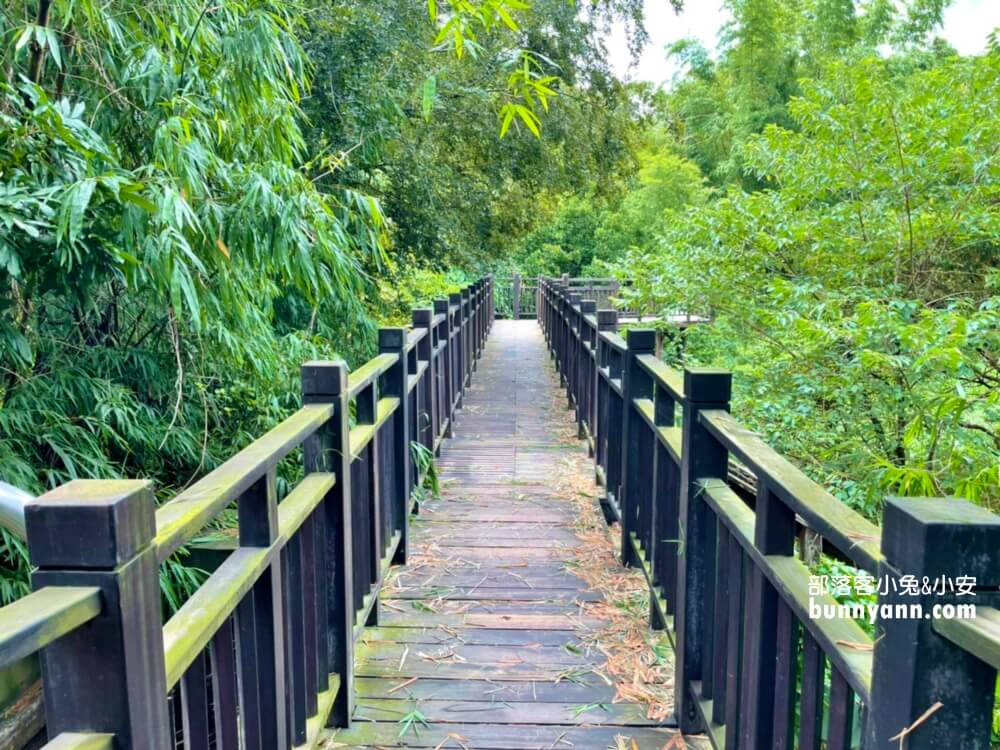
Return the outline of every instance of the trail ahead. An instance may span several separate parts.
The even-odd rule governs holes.
[[[576,427],[535,321],[497,321],[466,396],[454,437],[446,441],[439,461],[443,497],[426,502],[412,522],[410,561],[382,591],[379,625],[366,630],[357,648],[355,724],[351,729],[332,732],[328,746],[504,749],[527,748],[705,748],[700,738],[675,739],[677,733],[646,718],[645,705],[613,701],[618,688],[599,672],[607,659],[594,647],[593,634],[604,624],[586,611],[603,596],[570,570],[581,541],[573,526],[579,511],[558,478],[585,448],[574,438]],[[578,481],[590,480],[586,462],[577,462]]]

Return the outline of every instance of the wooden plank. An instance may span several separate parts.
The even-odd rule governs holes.
[[[521,587],[531,589],[555,589],[586,590],[588,586],[584,580],[574,575],[555,572],[550,568],[534,569],[508,569],[483,567],[475,570],[448,572],[450,571],[425,572],[421,570],[399,574],[392,579],[387,591],[392,591],[397,587],[405,587],[428,585],[462,587],[468,588],[477,585],[482,589],[500,588],[511,589]]]
[[[461,601],[532,602],[571,604],[600,601],[603,597],[598,592],[561,589],[531,588],[524,587],[516,588],[494,587],[484,588],[479,586],[465,587],[451,587],[435,584],[424,588],[413,587],[407,588],[396,588],[386,592],[386,599],[406,600],[411,599],[441,599],[451,601]]]
[[[362,747],[457,748],[462,746],[454,737],[462,738],[461,742],[477,750],[537,750],[541,748],[584,748],[591,749],[615,747],[617,737],[622,737],[628,747],[632,747],[631,740],[641,750],[660,750],[678,734],[675,730],[659,729],[647,727],[623,728],[619,726],[597,726],[579,727],[527,725],[465,724],[440,723],[411,730],[400,737],[400,726],[395,722],[359,722],[350,729],[335,731],[331,736],[333,742],[349,746]],[[699,750],[709,746],[696,739],[685,738],[689,750]]]
[[[455,643],[474,645],[519,646],[534,648],[541,646],[554,646],[561,647],[568,643],[582,647],[586,642],[578,631],[568,630],[540,630],[473,628],[465,627],[456,629],[448,627],[404,627],[380,626],[365,629],[361,642],[371,642],[380,641],[396,643],[432,644]]]
[[[551,726],[593,724],[626,726],[655,726],[655,722],[646,718],[644,709],[634,704],[617,704],[607,703],[513,702],[505,698],[491,702],[451,700],[423,699],[417,702],[404,699],[383,699],[369,698],[357,703],[356,721],[398,721],[417,707],[429,722],[442,723],[542,724]]]
[[[422,602],[403,600],[386,600],[384,624],[395,624],[396,615],[405,615],[408,609],[415,612],[428,612],[441,615],[492,615],[508,617],[512,619],[525,616],[564,616],[577,619],[585,617],[586,602],[577,603],[570,601],[563,603],[497,601],[484,599],[471,601],[426,600]]]
[[[497,645],[468,645],[457,642],[441,644],[402,644],[378,641],[357,644],[356,653],[359,662],[402,664],[410,659],[434,663],[458,661],[483,665],[514,665],[518,664],[570,666],[585,665],[599,666],[606,662],[606,656],[592,647],[573,644],[569,647],[532,645],[503,646]]]

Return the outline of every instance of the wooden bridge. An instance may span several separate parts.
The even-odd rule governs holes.
[[[148,483],[76,481],[52,491],[3,519],[26,534],[36,592],[0,611],[0,666],[40,653],[49,749],[258,750],[325,747],[530,748],[978,748],[989,749],[1000,645],[1000,518],[957,499],[888,500],[880,529],[844,506],[730,416],[731,376],[715,369],[670,370],[657,356],[655,332],[634,328],[621,337],[614,310],[599,310],[560,281],[542,279],[535,292],[536,320],[494,321],[494,289],[489,278],[414,314],[412,328],[381,329],[378,356],[354,372],[338,361],[302,365],[302,409],[196,484],[157,509]],[[659,632],[671,649],[624,643],[667,673],[670,700],[654,708],[631,700],[638,677],[610,668],[613,655],[599,637],[615,614],[615,589],[639,578],[649,593],[650,639]],[[797,557],[796,540],[804,528],[819,536],[827,553],[885,582],[918,581],[916,588],[885,584],[873,633],[849,617],[815,617],[814,609],[838,604]],[[162,615],[158,567],[232,506],[239,516],[239,542],[177,613]],[[284,497],[277,496],[277,471],[300,461],[305,474]],[[432,454],[443,488],[439,499],[422,490]],[[618,543],[590,522],[599,501]],[[944,610],[973,600],[977,617],[959,620]],[[615,548],[631,574],[606,564]],[[900,608],[920,607],[926,616],[899,616]]]

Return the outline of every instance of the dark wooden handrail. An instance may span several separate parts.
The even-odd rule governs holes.
[[[283,750],[315,747],[324,726],[347,726],[353,713],[353,647],[365,626],[379,623],[378,595],[390,565],[407,560],[409,516],[415,510],[427,463],[417,463],[414,444],[436,453],[451,430],[494,319],[493,280],[489,276],[429,308],[413,310],[413,328],[380,328],[378,355],[352,373],[342,361],[309,362],[302,366],[302,408],[157,510],[148,481],[73,481],[24,504],[24,524],[35,592],[0,610],[0,666],[39,652],[50,750],[169,750],[181,739],[185,750]],[[239,543],[179,609],[163,623],[158,567],[236,503]],[[276,488],[278,463],[301,448],[305,476],[279,501]],[[20,528],[20,506],[14,508],[12,527]]]
[[[887,499],[881,529],[835,498],[730,414],[731,374],[711,368],[672,369],[655,356],[655,331],[634,329],[617,336],[618,314],[581,297],[566,280],[542,279],[537,317],[593,458],[607,520],[620,522],[623,564],[642,569],[650,591],[652,628],[665,630],[676,649],[675,698],[678,725],[686,732],[705,731],[716,750],[790,748],[849,750],[856,730],[865,750],[899,748],[902,734],[907,748],[989,748],[1000,645],[997,585],[1000,581],[1000,517],[961,499]],[[879,578],[874,638],[852,617],[816,617],[815,612],[839,603],[795,555],[796,530],[801,523],[816,531],[859,570]],[[940,595],[921,587],[914,596],[899,593],[904,575],[921,582],[970,577],[977,582],[977,619],[944,618],[935,607],[970,602],[951,591]],[[752,487],[756,497],[749,503],[734,490],[734,466],[741,490]]]

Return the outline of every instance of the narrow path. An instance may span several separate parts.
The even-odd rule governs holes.
[[[602,597],[570,570],[580,543],[573,525],[578,508],[557,478],[585,447],[573,438],[575,424],[564,402],[540,332],[534,321],[497,321],[460,415],[454,439],[448,440],[439,463],[443,483],[442,498],[425,503],[412,525],[411,563],[397,571],[383,593],[380,626],[367,629],[357,651],[357,709],[353,728],[335,733],[329,746],[506,749],[523,748],[664,748],[701,747],[673,740],[676,734],[647,719],[644,705],[614,702],[617,687],[599,672],[606,659],[593,645],[593,633],[602,623],[586,611]]]

